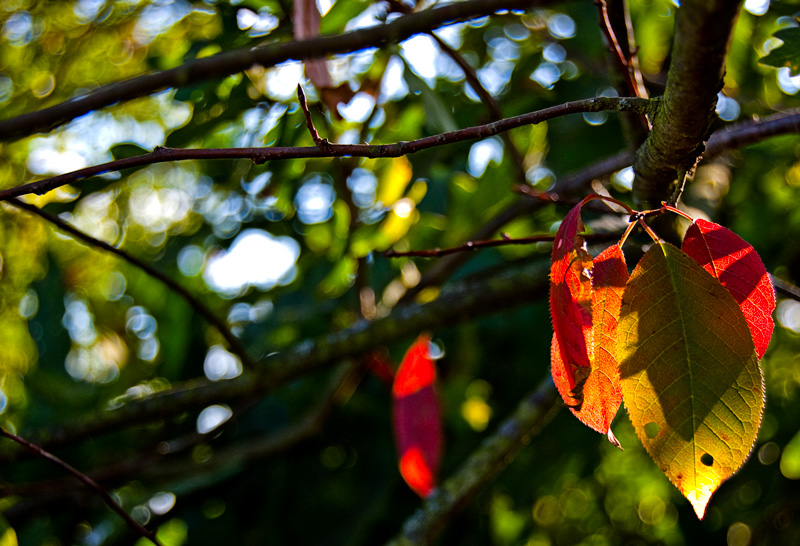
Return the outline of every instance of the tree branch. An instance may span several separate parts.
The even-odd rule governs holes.
[[[58,217],[29,204],[24,203],[16,198],[7,199],[11,205],[39,216],[59,229],[92,246],[110,252],[143,271],[148,275],[160,281],[172,291],[182,298],[199,314],[220,333],[227,343],[230,350],[238,356],[246,367],[252,368],[253,362],[239,339],[235,337],[224,321],[218,317],[207,307],[182,286],[170,277],[142,260],[124,251],[85,233],[65,222]]]
[[[41,195],[59,187],[105,173],[158,163],[197,159],[249,159],[258,164],[276,160],[328,157],[366,157],[370,158],[397,157],[440,146],[469,140],[482,139],[525,125],[534,124],[573,113],[608,111],[646,111],[650,103],[647,99],[608,97],[599,97],[570,102],[485,124],[413,140],[381,145],[359,144],[328,144],[323,146],[295,147],[200,149],[182,149],[158,147],[151,153],[113,161],[0,191],[0,201],[30,193]]]
[[[535,391],[522,400],[514,414],[504,421],[491,436],[484,441],[481,447],[473,453],[454,475],[445,481],[403,525],[401,533],[386,544],[393,546],[427,545],[432,543],[456,514],[463,510],[477,493],[505,469],[529,440],[538,434],[558,410],[557,397],[552,382],[548,379]]]
[[[444,289],[437,299],[424,305],[409,305],[373,322],[362,321],[347,329],[327,335],[315,341],[307,340],[286,351],[269,355],[258,363],[254,371],[247,371],[235,379],[213,382],[203,379],[192,380],[148,397],[70,424],[40,430],[35,434],[38,443],[53,446],[118,430],[123,427],[172,418],[182,413],[216,403],[267,394],[293,379],[334,365],[342,360],[362,354],[377,346],[390,344],[415,335],[422,330],[440,330],[479,316],[540,299],[547,291],[547,260],[538,260],[521,267],[507,267],[493,275],[484,273],[478,278],[467,279]],[[0,459],[7,462],[16,456],[11,453]]]
[[[653,129],[636,156],[635,163],[634,197],[644,207],[656,206],[671,195],[678,173],[691,170],[704,150],[704,144],[711,132],[718,92],[722,89],[726,53],[741,0],[685,0],[677,10],[671,63],[664,96],[653,121]]]
[[[34,454],[44,459],[52,462],[76,478],[96,493],[110,509],[122,517],[126,524],[138,534],[147,539],[158,546],[161,546],[155,535],[133,519],[109,494],[93,480],[70,465],[35,444],[0,427],[0,435],[9,439],[22,446]]]
[[[415,34],[464,20],[490,15],[497,11],[526,9],[534,5],[547,5],[554,0],[470,0],[449,4],[401,17],[388,23],[333,36],[322,36],[310,39],[254,48],[249,47],[189,61],[173,69],[144,75],[103,86],[87,94],[48,108],[0,121],[0,141],[10,141],[38,132],[45,132],[87,113],[110,105],[145,96],[169,87],[183,87],[236,74],[256,65],[270,67],[285,61],[321,58],[331,54],[347,53],[371,47],[378,47],[404,40]]]
[[[555,237],[554,235],[541,235],[519,238],[505,238],[497,240],[487,240],[469,241],[462,245],[455,247],[443,249],[437,248],[429,250],[415,250],[402,252],[391,250],[384,252],[383,256],[387,258],[406,257],[414,257],[435,258],[482,249],[514,245],[527,245],[542,242],[552,242]],[[615,239],[622,235],[621,233],[601,233],[597,234],[582,234],[583,238],[588,241],[606,241]]]

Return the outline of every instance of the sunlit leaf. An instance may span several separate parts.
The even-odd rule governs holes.
[[[764,405],[763,379],[747,325],[736,302],[729,292],[694,261],[675,247],[665,243],[651,247],[636,267],[626,287],[618,327],[618,355],[624,400],[637,435],[658,466],[689,500],[700,518],[704,515],[707,503],[720,484],[738,470],[752,449],[760,423]]]
[[[586,424],[597,431],[608,434],[610,441],[618,445],[609,427],[622,401],[622,394],[616,357],[617,326],[624,288],[629,276],[623,253],[619,245],[612,245],[594,259],[592,284],[593,288],[592,301],[592,311],[594,342],[594,356],[590,374],[583,388],[583,403],[579,417]]]
[[[409,349],[396,373],[392,391],[393,396],[394,428],[397,443],[400,472],[407,484],[421,497],[427,497],[436,485],[436,474],[440,460],[442,448],[441,422],[439,404],[435,389],[436,368],[429,354],[429,336],[422,334]]]
[[[578,235],[583,227],[580,218],[581,203],[573,208],[563,220],[554,239],[550,277],[550,309],[554,332],[554,339],[551,351],[551,365],[554,381],[566,404],[571,407],[579,408],[582,402],[580,391],[591,369],[592,328],[591,315],[591,276],[592,261],[586,249],[584,239]]]
[[[738,302],[752,335],[758,357],[762,357],[768,347],[774,326],[772,316],[776,304],[774,289],[766,269],[754,248],[730,230],[714,223],[699,219],[688,229],[681,249],[695,260],[722,283]]]

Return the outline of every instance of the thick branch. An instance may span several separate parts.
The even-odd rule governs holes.
[[[389,344],[417,334],[423,330],[440,330],[461,322],[502,309],[534,301],[543,297],[547,284],[547,262],[541,260],[520,268],[509,267],[494,275],[483,275],[481,279],[468,279],[445,289],[436,300],[424,305],[409,305],[373,322],[362,321],[345,330],[328,335],[316,341],[305,341],[284,352],[270,355],[258,364],[255,370],[231,380],[213,382],[203,379],[196,379],[141,400],[129,402],[121,407],[66,426],[53,427],[37,432],[38,442],[52,446],[117,430],[122,427],[172,418],[188,410],[199,409],[210,404],[263,395],[296,378],[317,370],[330,367],[344,359],[362,354],[376,346]]]
[[[430,545],[444,529],[452,518],[466,506],[476,494],[506,468],[528,441],[539,433],[559,407],[556,403],[557,397],[552,383],[548,380],[534,392],[524,398],[513,415],[504,421],[493,435],[484,442],[481,448],[474,452],[452,477],[446,480],[404,524],[401,533],[387,544],[394,546]]]
[[[273,160],[328,157],[397,157],[440,146],[464,141],[487,138],[515,128],[544,121],[569,114],[612,110],[645,112],[650,102],[644,99],[599,97],[570,102],[482,125],[430,136],[415,140],[381,145],[360,144],[350,145],[328,143],[323,146],[301,147],[199,149],[179,149],[158,147],[151,153],[113,161],[30,183],[0,192],[0,201],[30,193],[43,194],[56,188],[108,172],[158,163],[197,159],[250,159],[258,164]]]
[[[722,89],[726,53],[741,0],[685,0],[677,11],[671,63],[665,94],[653,122],[653,130],[637,154],[634,164],[635,173],[634,192],[636,200],[644,206],[654,206],[671,196],[678,173],[690,170],[703,152],[705,143],[711,132],[718,92]]]
[[[87,113],[117,103],[148,95],[165,88],[186,86],[221,78],[244,71],[254,65],[273,66],[285,61],[320,58],[332,54],[341,54],[402,41],[413,35],[463,20],[490,15],[500,10],[526,9],[534,5],[547,5],[549,0],[471,0],[449,4],[401,17],[389,23],[333,36],[323,36],[305,40],[254,48],[246,48],[218,54],[211,57],[191,60],[174,69],[158,72],[103,86],[85,95],[42,110],[22,115],[0,122],[0,141],[10,141],[38,132],[45,132]]]

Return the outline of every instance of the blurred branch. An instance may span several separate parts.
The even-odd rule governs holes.
[[[101,413],[94,413],[80,421],[39,430],[36,435],[42,444],[54,446],[118,430],[123,427],[168,419],[216,403],[248,397],[262,396],[297,378],[331,366],[342,360],[360,355],[377,346],[390,344],[416,335],[423,330],[441,330],[489,313],[541,299],[546,292],[548,280],[548,265],[546,260],[537,260],[521,267],[508,266],[493,274],[482,273],[479,278],[466,279],[444,289],[436,300],[423,305],[408,305],[372,322],[361,321],[349,328],[325,336],[315,341],[306,340],[283,352],[271,354],[260,361],[252,371],[246,371],[235,379],[213,382],[199,378],[177,385],[170,389]],[[10,452],[0,460],[7,461],[16,455]]]
[[[477,493],[505,469],[532,437],[536,436],[558,410],[557,397],[553,383],[548,379],[535,391],[524,398],[513,415],[506,419],[470,458],[424,502],[423,506],[406,520],[399,535],[387,544],[393,546],[427,545],[432,543],[454,517],[467,506]]]
[[[230,350],[238,356],[246,367],[252,368],[253,362],[239,339],[235,337],[224,321],[218,317],[214,313],[187,290],[170,277],[149,264],[125,251],[93,237],[70,225],[58,217],[15,198],[7,199],[11,205],[39,216],[59,229],[92,246],[104,250],[117,256],[161,282],[182,298],[199,314],[220,333],[227,343]]]
[[[476,72],[467,62],[461,54],[452,48],[437,35],[433,31],[427,34],[429,34],[437,43],[441,50],[451,58],[461,69],[465,77],[466,81],[488,110],[492,121],[498,121],[504,118],[500,105],[496,99],[488,92],[478,78]],[[513,163],[516,169],[518,178],[520,183],[525,183],[526,179],[526,172],[523,157],[507,133],[502,133],[501,136],[506,148],[513,158]]]
[[[99,483],[117,483],[135,474],[137,479],[151,479],[166,480],[184,477],[189,474],[196,478],[202,474],[215,472],[222,468],[238,468],[245,464],[277,455],[289,450],[320,433],[324,423],[336,407],[346,402],[363,374],[364,368],[359,362],[351,364],[344,364],[335,370],[326,388],[320,393],[319,400],[300,420],[275,433],[258,438],[249,437],[245,443],[214,450],[211,459],[200,462],[191,459],[174,461],[175,455],[186,452],[189,448],[216,437],[222,427],[214,430],[213,435],[193,433],[159,444],[159,448],[125,461],[119,462],[88,472],[92,479]],[[35,497],[39,502],[26,504],[19,510],[9,509],[13,518],[25,517],[24,512],[40,510],[60,501],[64,496],[72,493],[75,488],[73,482],[59,479],[32,483],[6,484],[0,488],[1,497],[16,496]],[[234,412],[234,417],[221,426],[229,427],[234,418],[243,414],[241,409]],[[252,405],[246,404],[246,410]]]
[[[636,200],[643,206],[650,208],[669,198],[674,189],[674,183],[680,172],[689,172],[703,153],[705,141],[709,138],[716,115],[717,94],[722,89],[726,54],[741,0],[685,0],[677,10],[671,64],[669,68],[666,91],[653,120],[653,130],[637,153],[634,163],[635,178],[633,187]]]
[[[73,476],[96,493],[110,509],[122,517],[126,524],[138,534],[147,539],[158,546],[162,546],[153,533],[146,529],[132,518],[109,494],[93,480],[70,465],[35,444],[28,441],[0,427],[0,435],[9,439],[22,446],[34,454],[42,458],[52,462]]]
[[[770,273],[770,279],[774,287],[776,292],[800,302],[800,288],[781,279]]]
[[[117,160],[0,191],[0,201],[30,193],[42,194],[62,186],[109,172],[158,163],[187,160],[232,159],[249,159],[258,164],[276,160],[328,157],[367,157],[372,158],[397,157],[440,146],[465,141],[486,138],[522,126],[538,123],[568,114],[604,111],[629,111],[644,112],[648,110],[650,101],[636,98],[600,97],[569,102],[486,124],[430,136],[415,140],[380,145],[360,144],[329,144],[312,147],[295,147],[200,149],[182,149],[158,147],[151,153]]]
[[[371,47],[379,47],[404,40],[416,34],[461,21],[490,15],[498,11],[526,9],[535,5],[547,5],[554,0],[469,0],[449,4],[400,17],[388,23],[341,34],[252,48],[248,47],[218,54],[210,57],[190,60],[176,68],[144,75],[103,86],[81,97],[77,97],[48,108],[0,121],[0,141],[9,141],[39,132],[45,132],[85,114],[114,104],[149,95],[166,88],[195,85],[200,82],[223,78],[246,70],[254,65],[270,67],[286,61],[321,58],[333,54],[347,53]]]
[[[736,123],[714,133],[709,140],[706,146],[706,151],[703,158],[708,159],[729,150],[737,149],[752,144],[757,143],[774,136],[800,133],[800,109],[795,109],[787,112],[783,112],[759,119],[754,119]]]

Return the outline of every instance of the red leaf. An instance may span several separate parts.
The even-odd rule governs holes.
[[[608,435],[610,441],[619,446],[609,427],[622,401],[622,394],[616,356],[616,330],[623,291],[628,278],[628,272],[621,249],[618,245],[613,245],[600,254],[593,262],[592,295],[593,335],[592,340],[594,357],[589,368],[577,368],[571,372],[565,365],[557,335],[554,335],[551,347],[551,367],[554,383],[565,401],[578,400],[576,404],[570,404],[570,409],[577,418],[592,429]]]
[[[396,374],[393,389],[394,429],[398,448],[400,472],[407,484],[421,497],[427,497],[436,485],[436,475],[440,461],[442,448],[441,424],[439,403],[435,390],[435,366],[428,353],[429,336],[421,335],[407,352]]]
[[[581,397],[579,391],[590,370],[592,357],[591,294],[591,273],[592,261],[586,250],[584,241],[578,234],[583,228],[580,218],[581,202],[572,209],[563,220],[555,237],[551,263],[550,284],[550,307],[554,333],[554,339],[551,351],[551,363],[554,379],[567,406],[581,406]]]
[[[718,224],[699,219],[688,228],[682,247],[683,252],[690,256],[716,278],[734,297],[739,304],[752,336],[758,358],[762,357],[768,347],[774,326],[772,315],[775,305],[774,289],[768,274],[760,258],[752,246],[731,231]]]

